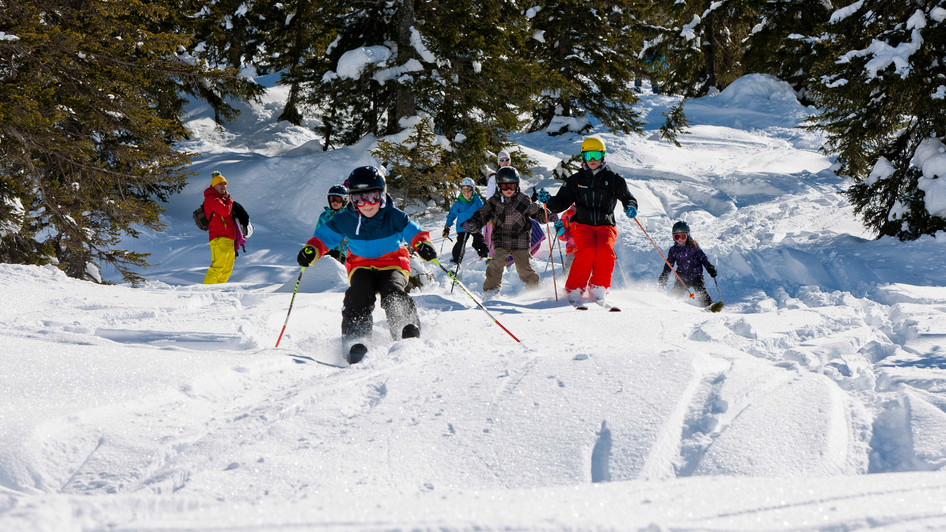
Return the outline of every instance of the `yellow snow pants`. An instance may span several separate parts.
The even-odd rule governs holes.
[[[235,257],[235,253],[234,240],[226,237],[219,237],[210,241],[211,255],[211,264],[206,273],[203,283],[207,284],[226,283],[232,273]]]

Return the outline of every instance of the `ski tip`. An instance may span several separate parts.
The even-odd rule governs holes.
[[[420,330],[416,325],[412,324],[408,324],[403,328],[401,338],[403,339],[416,338],[420,338]]]
[[[621,312],[621,309],[617,307],[613,307],[613,306],[609,308],[609,312]]]
[[[347,358],[349,365],[357,364],[361,361],[368,350],[365,345],[360,343],[352,345],[349,351]]]
[[[589,308],[587,306],[583,305],[579,305],[575,307],[578,310],[589,310]]]

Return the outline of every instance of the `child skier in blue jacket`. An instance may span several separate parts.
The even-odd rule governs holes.
[[[456,222],[457,226],[457,240],[453,248],[451,261],[457,265],[462,261],[467,240],[472,236],[472,245],[479,257],[484,258],[488,257],[489,250],[482,233],[478,231],[468,232],[462,226],[476,211],[484,205],[483,201],[475,190],[474,181],[470,178],[464,178],[461,182],[461,190],[457,199],[449,211],[443,233],[444,239],[449,236],[451,226]]]
[[[342,185],[334,185],[328,190],[327,197],[328,205],[321,214],[315,228],[317,229],[329,221],[336,215],[342,212],[348,206],[348,190],[346,186]],[[344,266],[348,244],[347,239],[343,239],[339,245],[328,251],[328,255],[333,257]]]
[[[704,267],[711,277],[716,278],[717,270],[709,261],[706,255],[690,235],[690,228],[684,221],[678,221],[672,228],[674,244],[667,253],[667,260],[670,264],[664,264],[663,270],[658,279],[658,283],[661,287],[665,287],[671,271],[671,265],[675,265],[677,274],[681,278],[676,280],[671,290],[671,294],[680,296],[688,292],[686,287],[693,288],[701,306],[706,307],[712,305],[712,300],[705,288],[703,274]],[[680,279],[684,281],[686,285],[681,284]]]

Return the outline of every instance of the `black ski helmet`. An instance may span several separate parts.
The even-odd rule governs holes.
[[[520,177],[518,172],[513,166],[501,167],[496,173],[495,178],[497,184],[518,184],[520,181]]]
[[[346,186],[340,185],[334,185],[328,190],[327,197],[330,205],[331,199],[333,196],[342,198],[343,204],[347,205],[349,192]]]
[[[673,225],[672,230],[673,234],[681,233],[685,233],[690,234],[690,229],[687,223],[683,221],[678,221]]]
[[[349,176],[347,180],[349,194],[354,194],[371,191],[378,190],[382,191],[382,195],[386,193],[386,181],[382,172],[374,166],[363,166],[354,169]]]

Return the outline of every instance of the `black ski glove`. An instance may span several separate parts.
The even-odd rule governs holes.
[[[307,267],[311,265],[318,257],[318,253],[315,247],[310,245],[306,245],[299,253],[297,257],[297,261],[299,265],[303,267]]]
[[[707,271],[712,278],[715,278],[717,275],[717,269],[712,265],[707,265],[706,268]]]
[[[445,226],[445,227],[442,234],[443,238],[447,238],[449,236],[450,232],[450,226]]]
[[[659,276],[658,281],[658,285],[661,287],[665,287],[667,283],[669,275],[668,273],[663,273]]]
[[[435,248],[428,242],[422,242],[416,246],[416,250],[419,256],[425,261],[429,262],[437,258],[437,254]]]

